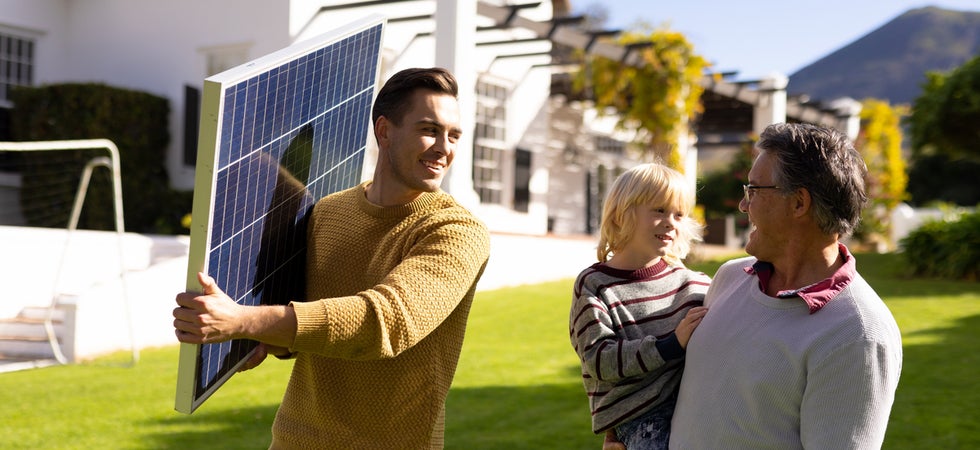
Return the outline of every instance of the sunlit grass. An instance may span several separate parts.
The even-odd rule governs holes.
[[[272,359],[253,371],[235,376],[194,414],[186,415],[173,411],[178,347],[144,350],[136,367],[123,367],[128,355],[122,354],[90,363],[0,374],[0,449],[255,449],[268,448],[270,426],[289,375],[290,363]],[[578,364],[566,333],[572,280],[554,282],[479,293],[473,307],[458,371],[447,405],[447,449],[599,449],[602,441],[590,432],[588,409],[578,373]],[[885,449],[980,448],[980,391],[975,387],[980,358],[980,283],[911,279],[903,276],[900,258],[894,255],[858,255],[858,269],[887,302],[902,329],[905,355],[903,373],[885,444]],[[710,274],[717,269],[718,261],[694,266]]]

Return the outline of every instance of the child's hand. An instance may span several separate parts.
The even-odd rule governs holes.
[[[690,309],[686,315],[681,321],[677,327],[675,333],[682,348],[686,348],[691,335],[700,323],[707,312],[709,308],[702,306],[698,306]]]
[[[603,444],[603,450],[627,450],[624,444],[618,440],[614,430],[608,430],[606,433]]]

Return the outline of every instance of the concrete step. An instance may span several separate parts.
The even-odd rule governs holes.
[[[17,340],[22,340],[31,341],[38,340],[47,341],[48,337],[45,327],[45,320],[37,318],[17,317],[10,319],[4,319],[0,320],[0,341]],[[57,321],[52,321],[53,330],[56,336],[62,337],[66,330],[64,323]]]
[[[51,366],[59,364],[57,360],[52,358],[48,359],[28,358],[22,358],[0,354],[0,373],[10,372]]]
[[[17,318],[32,320],[45,320],[50,316],[53,321],[62,322],[66,319],[67,313],[66,308],[62,307],[56,307],[53,309],[47,307],[35,306],[26,306],[18,313]]]
[[[65,322],[75,305],[66,305],[52,309],[47,307],[29,306],[22,309],[16,317],[0,319],[0,364],[14,363],[17,367],[32,365],[34,361],[43,361],[56,360],[55,353],[51,346],[45,326],[46,319],[50,318],[56,338],[60,344],[70,340],[71,336],[66,336],[71,332]]]

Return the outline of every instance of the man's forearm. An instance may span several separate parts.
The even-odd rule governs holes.
[[[293,308],[288,305],[265,305],[247,308],[248,313],[243,316],[242,331],[243,337],[279,347],[291,348],[294,342],[297,328],[297,321]]]

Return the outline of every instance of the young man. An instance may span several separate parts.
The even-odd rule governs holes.
[[[686,366],[673,421],[670,449],[704,449],[879,448],[882,444],[902,365],[901,334],[891,314],[878,295],[857,272],[855,259],[839,240],[854,230],[867,197],[864,190],[865,162],[844,135],[836,131],[803,124],[778,124],[767,127],[756,146],[760,152],[752,167],[740,207],[754,225],[745,248],[750,257],[729,261],[718,270],[704,300],[709,311],[689,341]]]
[[[321,199],[312,212],[308,232],[307,301],[296,301],[284,306],[242,306],[227,297],[209,276],[199,275],[204,292],[178,294],[174,325],[179,341],[200,344],[247,338],[262,342],[259,353],[245,368],[257,366],[269,354],[297,359],[272,430],[272,448],[442,448],[445,400],[454,374],[475,289],[489,256],[489,236],[486,227],[439,187],[452,162],[461,130],[455,78],[447,71],[437,68],[404,70],[392,76],[377,95],[372,114],[379,153],[373,180]]]

